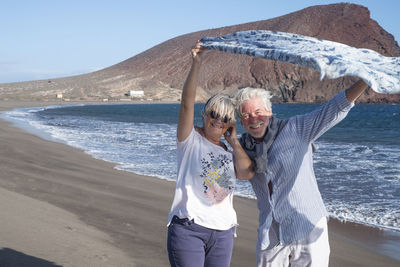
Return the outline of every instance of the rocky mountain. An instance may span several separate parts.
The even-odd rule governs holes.
[[[315,6],[272,19],[201,31],[183,35],[166,41],[146,51],[117,64],[95,72],[72,77],[26,82],[22,83],[0,84],[0,99],[18,99],[41,100],[55,99],[57,93],[61,93],[64,98],[74,100],[127,99],[126,93],[132,90],[143,91],[144,95],[142,99],[150,101],[179,101],[182,87],[191,63],[190,50],[197,40],[205,36],[217,36],[245,30],[271,30],[295,33],[343,43],[354,47],[371,49],[389,57],[400,57],[400,48],[392,35],[384,30],[377,22],[371,19],[369,10],[363,6],[345,3]],[[356,80],[350,77],[335,79],[320,79],[319,73],[309,68],[252,57],[215,51],[210,51],[205,56],[200,79],[197,101],[203,101],[211,95],[222,90],[232,95],[239,88],[250,86],[270,89],[274,96],[274,102],[295,103],[317,103],[324,102],[342,89],[347,87]],[[359,100],[364,103],[400,103],[400,95],[380,95],[369,89]]]

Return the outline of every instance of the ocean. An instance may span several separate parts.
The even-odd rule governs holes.
[[[316,143],[317,149],[314,156],[314,168],[321,193],[331,217],[344,221],[349,221],[400,232],[400,105],[356,105],[345,119],[318,139]],[[103,105],[82,105],[39,107],[26,108],[3,112],[1,117],[14,122],[21,127],[44,138],[66,144],[83,150],[95,158],[116,163],[118,169],[174,181],[176,176],[176,130],[179,104],[105,104]],[[318,105],[279,104],[273,106],[274,114],[279,118],[284,119],[297,114],[303,114],[314,110]],[[236,194],[245,197],[256,198],[248,181],[237,181]],[[201,125],[200,111],[204,105],[195,104],[195,125]],[[238,134],[245,130],[238,124]]]

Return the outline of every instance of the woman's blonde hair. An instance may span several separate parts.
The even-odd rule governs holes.
[[[235,103],[233,98],[226,94],[222,93],[219,93],[209,98],[205,105],[203,109],[202,114],[203,121],[204,121],[206,117],[211,111],[215,111],[216,112],[222,117],[227,116],[232,120],[230,121],[232,124],[236,123],[235,114]]]

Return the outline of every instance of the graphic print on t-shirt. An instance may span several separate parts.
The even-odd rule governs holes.
[[[201,161],[202,167],[202,172],[200,176],[203,180],[204,192],[208,200],[213,204],[217,204],[223,201],[234,189],[234,184],[231,180],[236,178],[234,177],[230,177],[228,172],[229,166],[233,161],[225,155],[218,155],[217,157],[211,152],[207,154],[207,158],[203,158]]]

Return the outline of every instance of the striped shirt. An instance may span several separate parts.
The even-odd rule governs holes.
[[[328,214],[319,191],[313,168],[313,156],[311,143],[313,142],[325,132],[343,119],[354,105],[348,101],[343,90],[332,99],[312,112],[302,115],[291,117],[279,134],[270,148],[268,156],[268,165],[265,173],[256,174],[250,181],[257,198],[257,204],[260,211],[257,248],[263,250],[275,245],[270,243],[269,237],[272,221],[277,224],[279,239],[280,243],[284,245],[303,239],[310,234],[319,220]],[[270,195],[268,185],[272,181],[272,195]]]

